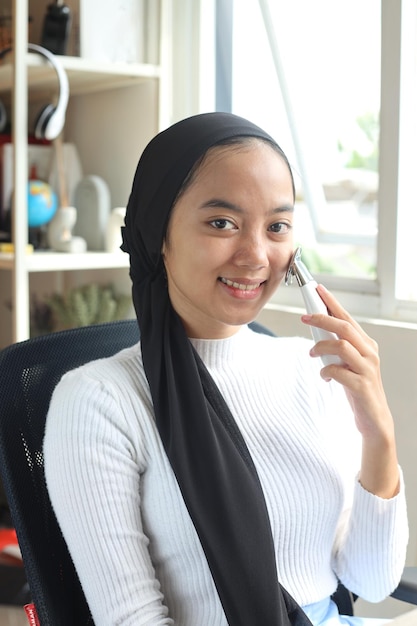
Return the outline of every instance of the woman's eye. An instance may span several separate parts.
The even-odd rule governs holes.
[[[269,228],[269,230],[274,233],[284,234],[287,233],[290,229],[290,225],[286,223],[280,222],[272,224]]]
[[[235,228],[234,224],[228,220],[223,218],[219,218],[210,222],[210,226],[211,225],[215,228],[221,230],[230,230],[234,228]]]

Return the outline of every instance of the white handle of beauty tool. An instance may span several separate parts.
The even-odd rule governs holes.
[[[311,280],[300,288],[302,293],[307,313],[310,314],[320,313],[328,315],[328,312],[326,306],[320,297],[316,289],[317,287],[317,281]],[[331,332],[315,327],[311,326],[311,331],[313,338],[316,343],[323,340],[337,339],[337,335]],[[335,364],[342,364],[341,359],[335,355],[322,355],[321,359],[324,365]]]

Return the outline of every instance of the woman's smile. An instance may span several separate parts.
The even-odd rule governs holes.
[[[250,281],[243,279],[233,279],[233,280],[222,277],[218,279],[227,289],[229,294],[234,297],[245,299],[250,299],[258,297],[261,291],[265,281]]]

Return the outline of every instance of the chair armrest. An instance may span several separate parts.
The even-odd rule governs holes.
[[[417,605],[417,567],[405,567],[399,586],[397,588],[391,595],[393,598],[412,604]]]

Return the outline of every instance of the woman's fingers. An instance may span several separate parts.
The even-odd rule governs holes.
[[[362,335],[369,338],[363,330],[362,328],[342,306],[332,293],[326,289],[323,285],[319,284],[317,287],[317,291],[327,307],[329,312],[329,316],[348,322],[354,328]]]
[[[318,285],[317,291],[329,310],[329,315],[318,314],[302,316],[302,321],[308,325],[317,327],[335,334],[339,339],[337,346],[337,352],[331,352],[336,354],[346,362],[350,362],[349,355],[354,356],[354,353],[348,348],[352,345],[361,356],[370,356],[378,354],[378,345],[372,338],[368,336],[362,328],[340,304],[334,296],[321,285]],[[336,348],[336,344],[327,343],[319,348],[325,350],[331,347]],[[326,350],[323,354],[329,353]]]
[[[361,327],[340,304],[334,296],[323,287],[319,286],[318,291],[329,310],[330,315],[320,314],[306,315],[302,316],[302,321],[307,324],[333,333],[335,338],[317,342],[310,351],[311,356],[317,357],[329,354],[337,355],[343,361],[342,365],[331,364],[322,368],[321,375],[325,380],[333,379],[343,385],[354,412],[359,430],[365,436],[380,430],[391,418],[387,418],[389,413],[381,379],[378,344],[369,337]]]

